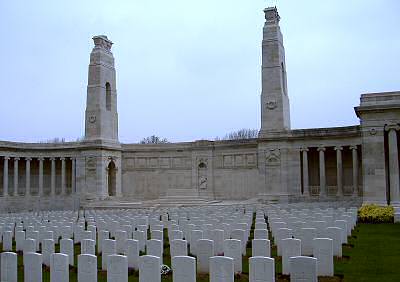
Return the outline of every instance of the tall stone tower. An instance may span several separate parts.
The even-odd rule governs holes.
[[[262,82],[261,105],[261,128],[259,134],[260,138],[268,136],[269,133],[290,130],[290,108],[287,87],[285,53],[282,35],[279,24],[280,18],[276,7],[271,7],[264,10],[266,20],[263,30],[262,53]]]
[[[114,58],[111,52],[111,47],[113,43],[104,35],[92,37],[95,45],[90,55],[90,61],[88,74],[87,101],[85,116],[85,141],[104,141],[110,143],[118,143],[118,121],[117,106],[116,83],[116,73],[114,65]]]

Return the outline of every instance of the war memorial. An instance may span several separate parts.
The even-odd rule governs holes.
[[[104,281],[125,282],[130,281],[153,282],[167,281],[182,282],[205,281],[222,282],[245,281],[343,281],[334,267],[343,262],[356,238],[358,208],[363,204],[400,207],[399,147],[400,91],[361,94],[359,105],[353,108],[361,123],[346,127],[291,129],[289,99],[283,38],[279,25],[280,17],[276,8],[266,8],[262,44],[262,60],[261,127],[257,138],[219,141],[199,140],[181,143],[149,144],[125,144],[119,142],[116,73],[111,40],[105,35],[95,36],[89,64],[84,140],[77,142],[47,143],[27,143],[0,141],[0,207],[1,281]],[[23,264],[18,260],[23,255]]]

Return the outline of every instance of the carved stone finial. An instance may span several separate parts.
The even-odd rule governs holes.
[[[280,20],[280,17],[276,7],[271,7],[264,9],[266,24],[278,24]]]
[[[94,48],[100,48],[105,50],[109,52],[111,51],[111,47],[113,43],[112,41],[107,38],[108,37],[104,35],[100,35],[98,36],[94,36],[93,39],[95,46]]]

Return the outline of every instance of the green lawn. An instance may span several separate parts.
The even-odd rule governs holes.
[[[349,241],[349,246],[343,246],[343,255],[350,257],[347,260],[335,261],[335,274],[344,274],[344,281],[379,281],[383,282],[394,281],[400,281],[400,224],[358,224]]]
[[[382,282],[395,281],[400,281],[400,224],[358,224],[351,237],[348,244],[343,246],[343,259],[334,258],[334,263],[335,277],[320,277],[318,281],[378,281]],[[276,281],[289,281],[289,276],[281,276],[281,258],[276,256],[276,247],[272,247],[272,255],[275,259],[276,267]],[[243,273],[239,276],[234,277],[236,282],[248,282],[248,256],[243,257]],[[164,230],[164,264],[171,265],[169,254],[169,248],[167,230]],[[18,281],[23,281],[23,274],[22,255],[18,255]],[[76,268],[70,268],[70,281],[77,281],[77,277]],[[134,282],[139,281],[138,276],[138,272],[131,272],[129,276],[129,281]],[[98,271],[98,281],[106,281],[106,272]],[[208,275],[197,276],[197,282],[209,282]],[[43,277],[43,281],[50,281],[49,270],[44,268]],[[75,245],[75,265],[77,262],[77,256],[80,252],[80,245]],[[172,275],[167,275],[162,278],[162,282],[172,282]],[[246,254],[251,255],[251,246],[249,242]],[[99,270],[101,269],[101,258],[99,255],[98,260]],[[250,239],[254,238],[252,229]],[[56,252],[59,252],[59,246],[56,246]],[[2,248],[0,243],[0,250]]]

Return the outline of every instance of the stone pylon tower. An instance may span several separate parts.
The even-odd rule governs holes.
[[[117,106],[116,83],[116,73],[114,65],[114,58],[111,52],[111,47],[113,43],[104,35],[92,37],[95,45],[90,55],[90,61],[88,75],[87,98],[85,125],[85,141],[102,141],[116,143],[118,142],[118,121]]]
[[[290,108],[287,87],[285,53],[282,34],[279,25],[280,17],[276,7],[264,9],[266,21],[263,30],[262,53],[262,83],[261,106],[261,129],[259,133],[259,137],[267,137],[269,133],[290,130]]]

